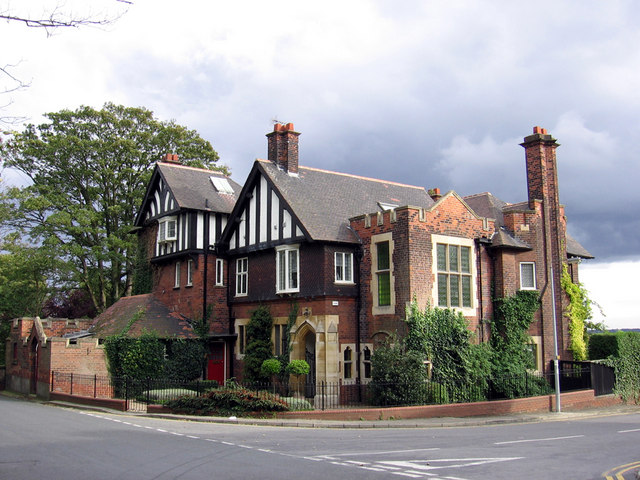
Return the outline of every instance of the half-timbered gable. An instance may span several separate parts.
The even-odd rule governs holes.
[[[231,179],[217,172],[170,163],[158,163],[152,177],[135,224],[140,227],[149,227],[157,222],[156,242],[153,257],[159,257],[184,252],[199,250],[216,245],[220,238],[241,187]]]
[[[246,251],[253,251],[273,247],[280,244],[297,242],[311,239],[292,207],[264,168],[264,161],[257,161],[240,195],[232,215],[233,221],[225,235],[228,251],[232,253],[240,253]]]

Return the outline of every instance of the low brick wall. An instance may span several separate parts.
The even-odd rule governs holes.
[[[535,397],[509,400],[490,401],[460,404],[434,405],[401,407],[310,411],[282,412],[277,415],[278,418],[329,420],[365,420],[369,421],[383,419],[407,419],[441,417],[456,417],[489,416],[523,413],[550,412],[555,410],[555,394]],[[592,389],[561,394],[561,407],[563,411],[569,411],[617,405],[622,403],[621,397],[613,395],[595,396]]]
[[[85,405],[104,407],[125,412],[126,410],[126,400],[122,399],[115,399],[97,398],[66,394],[57,392],[50,392],[49,400],[54,401],[54,400]]]

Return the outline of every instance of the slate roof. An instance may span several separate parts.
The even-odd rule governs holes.
[[[137,320],[130,325],[126,336],[137,337],[146,331],[153,331],[161,338],[198,338],[186,317],[176,312],[172,312],[151,294],[145,294],[121,298],[114,304],[97,317],[90,329],[91,333],[101,338],[120,333],[126,330],[130,321],[140,312]]]
[[[238,183],[218,172],[186,166],[159,162],[157,168],[169,188],[180,208],[230,213],[242,188]],[[210,179],[212,176],[226,178],[234,191],[232,194],[219,193],[214,187]]]
[[[467,203],[478,215],[496,219],[496,227],[501,227],[497,231],[492,240],[492,246],[530,249],[531,247],[516,238],[504,229],[504,212],[518,210],[529,209],[527,201],[514,204],[510,204],[505,202],[488,192],[472,195],[463,198]],[[569,257],[594,258],[579,242],[566,233],[566,252]]]
[[[356,243],[358,239],[349,228],[349,218],[383,210],[379,203],[401,206],[430,207],[435,203],[424,188],[308,167],[299,167],[298,175],[291,175],[280,169],[273,163],[267,160],[256,160],[258,167],[273,184],[301,222],[313,240]]]
[[[589,259],[596,258],[585,249],[580,243],[573,238],[567,233],[566,238],[566,252],[569,257],[579,257]]]

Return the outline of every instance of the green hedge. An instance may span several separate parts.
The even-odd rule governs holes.
[[[596,334],[592,334],[589,338],[588,349],[588,358],[591,360],[599,360],[618,356],[618,336],[614,333],[600,333]]]
[[[613,361],[616,377],[616,382],[615,391],[627,402],[632,401],[637,404],[640,400],[640,333],[636,332],[619,332],[616,334],[618,349],[618,354]]]

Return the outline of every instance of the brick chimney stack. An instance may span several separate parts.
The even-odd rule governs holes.
[[[177,154],[173,154],[167,153],[161,162],[165,163],[169,163],[173,164],[180,165],[182,164]]]
[[[529,207],[532,208],[535,200],[548,200],[553,207],[559,206],[559,199],[557,175],[556,153],[556,149],[559,145],[556,140],[548,133],[546,129],[537,126],[533,128],[533,134],[526,137],[521,145],[525,148],[526,156],[526,165]]]
[[[281,169],[289,173],[294,174],[298,174],[298,138],[300,133],[294,131],[294,127],[293,123],[281,124],[276,122],[273,132],[266,135],[268,139],[268,159],[277,165]]]
[[[541,221],[540,244],[543,248],[536,258],[536,271],[541,274],[538,279],[541,297],[540,321],[545,345],[554,345],[554,299],[555,303],[556,328],[558,335],[558,352],[566,351],[569,340],[568,326],[563,321],[563,312],[565,308],[561,283],[562,266],[566,259],[566,224],[564,220],[564,214],[559,201],[559,194],[556,157],[557,141],[543,128],[536,126],[533,130],[533,134],[525,137],[522,145],[525,149],[529,208],[538,212]],[[556,354],[548,347],[542,350],[545,363],[552,360]],[[552,284],[555,288],[551,289]]]

